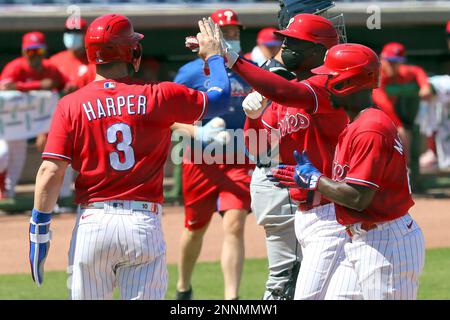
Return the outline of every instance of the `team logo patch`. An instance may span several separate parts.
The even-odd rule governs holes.
[[[104,84],[104,88],[107,89],[115,89],[116,87],[116,83],[114,82],[105,82]]]

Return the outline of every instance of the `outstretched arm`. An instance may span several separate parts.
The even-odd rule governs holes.
[[[313,113],[316,108],[316,102],[314,92],[305,84],[301,82],[292,82],[278,75],[262,69],[255,65],[240,58],[238,58],[234,64],[232,70],[236,72],[254,88],[254,90],[258,92],[266,98],[288,107],[295,108],[301,108],[309,113]]]

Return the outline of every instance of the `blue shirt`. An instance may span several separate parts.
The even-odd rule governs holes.
[[[230,70],[227,70],[230,81],[231,89],[231,94],[230,103],[228,107],[220,117],[224,119],[227,129],[243,129],[246,118],[245,114],[242,109],[242,103],[244,99],[251,91],[252,87],[234,72]],[[182,66],[179,70],[177,75],[174,80],[175,83],[181,84],[193,89],[206,92],[209,88],[209,76],[204,74],[204,63],[202,59],[198,58]]]

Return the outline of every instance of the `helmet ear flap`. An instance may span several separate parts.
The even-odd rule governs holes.
[[[140,66],[142,55],[142,45],[139,43],[138,42],[136,48],[132,49],[133,58],[132,59],[132,64],[135,72],[138,72]]]

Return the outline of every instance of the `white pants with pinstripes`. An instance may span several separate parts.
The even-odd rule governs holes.
[[[366,231],[362,230],[344,244],[345,258],[334,274],[330,284],[326,299],[355,299],[346,294],[347,286],[352,285],[356,282],[360,291],[359,299],[376,300],[413,300],[417,298],[418,280],[423,268],[425,251],[423,234],[420,228],[410,215],[406,214],[402,217],[386,223],[379,224],[376,229]]]
[[[304,212],[298,211],[295,216],[295,232],[302,249],[303,257],[297,281],[295,293],[295,300],[323,300],[325,296],[332,276],[343,259],[344,261],[344,245],[349,238],[345,230],[345,227],[339,224],[336,220],[334,204],[330,203]],[[348,288],[348,295],[357,290],[354,288]]]
[[[27,140],[14,140],[10,141],[2,140],[0,142],[0,173],[6,170],[6,179],[5,183],[8,197],[13,198],[15,195],[15,189],[18,182],[21,177],[24,166],[26,160],[27,150]]]
[[[123,207],[116,208],[106,205],[104,209],[79,209],[76,225],[73,232],[69,253],[68,284],[71,299],[80,300],[112,299],[114,288],[119,287],[121,299],[127,300],[136,299],[164,299],[167,287],[166,246],[161,224],[161,206],[158,205],[158,214],[147,211],[135,210],[130,209],[129,201],[123,201]]]

